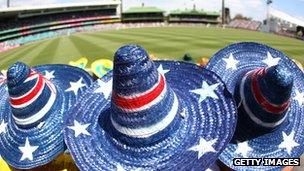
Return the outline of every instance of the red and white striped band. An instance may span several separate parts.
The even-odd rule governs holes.
[[[115,105],[125,111],[138,111],[146,109],[150,107],[160,101],[164,95],[166,91],[166,84],[164,76],[160,74],[159,77],[158,81],[153,87],[146,91],[142,93],[134,95],[128,96],[121,96],[113,92],[112,97],[112,99]]]
[[[278,105],[272,103],[267,100],[262,93],[259,86],[258,81],[258,77],[266,74],[266,68],[262,68],[254,71],[251,77],[252,79],[251,88],[254,96],[257,102],[267,111],[271,113],[278,114],[283,113],[289,107],[290,103],[290,101],[288,101],[282,104]]]
[[[54,103],[56,99],[56,89],[54,85],[47,79],[43,77],[44,76],[32,70],[28,77],[24,82],[27,82],[34,79],[38,79],[37,80],[35,84],[31,90],[23,95],[18,97],[10,97],[10,102],[13,108],[23,108],[33,103],[41,94],[46,84],[50,88],[51,92],[51,94],[47,102],[38,112],[27,118],[17,118],[17,117],[13,115],[13,118],[17,124],[22,125],[26,125],[31,124],[36,122],[44,116],[50,110]]]
[[[264,127],[273,128],[281,124],[285,119],[287,115],[286,114],[283,118],[276,122],[265,122],[259,119],[252,111],[249,107],[248,108],[247,102],[245,97],[244,86],[246,80],[252,72],[246,74],[242,79],[240,86],[240,92],[241,102],[243,105],[243,107],[246,112],[252,121],[256,122],[255,123]]]

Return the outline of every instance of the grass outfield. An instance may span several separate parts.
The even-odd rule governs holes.
[[[6,52],[0,53],[0,57],[1,69],[5,69],[11,64],[18,60],[26,63],[32,65],[51,63],[67,63],[71,60],[75,60],[82,56],[88,57],[90,63],[97,59],[104,58],[112,59],[113,55],[117,48],[128,43],[136,43],[141,45],[148,50],[148,52],[162,59],[176,59],[181,60],[183,55],[187,52],[191,54],[197,62],[202,57],[209,57],[217,51],[227,45],[235,42],[244,41],[252,41],[264,43],[283,51],[290,57],[295,58],[303,63],[304,61],[304,41],[264,33],[241,30],[229,29],[198,27],[166,27],[164,28],[142,28],[118,30],[102,31],[87,33],[83,33],[60,37],[29,44]]]

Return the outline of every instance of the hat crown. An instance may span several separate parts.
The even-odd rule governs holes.
[[[253,136],[254,137],[263,134],[271,132],[279,127],[284,124],[286,113],[290,105],[291,90],[293,85],[293,78],[289,71],[280,65],[276,65],[268,68],[259,68],[249,72],[243,77],[241,83],[235,88],[237,88],[235,96],[236,100],[242,104],[238,110],[239,114],[238,127],[240,127],[236,133],[235,136],[239,138],[238,131],[250,128],[252,133],[246,135],[249,137]]]
[[[8,87],[12,87],[16,86],[21,83],[26,79],[30,72],[30,68],[25,64],[21,62],[16,62],[16,63],[9,67],[8,71],[7,72],[7,83]]]
[[[276,65],[269,68],[268,68],[266,73],[263,79],[266,80],[260,84],[265,84],[267,85],[263,86],[260,87],[265,88],[261,90],[267,92],[271,95],[267,96],[268,100],[274,103],[275,104],[281,104],[289,100],[291,95],[291,91],[293,84],[293,77],[291,73],[285,68],[280,65]]]
[[[25,63],[17,62],[11,66],[8,70],[7,75],[7,80],[9,96],[10,103],[12,111],[12,117],[17,125],[23,128],[29,128],[37,125],[51,112],[49,112],[55,101],[56,97],[56,89],[50,80],[45,79],[41,74],[29,68]]]
[[[146,51],[141,47],[139,45],[131,44],[130,45],[126,45],[119,48],[116,52],[114,58],[114,62],[115,64],[128,63],[133,63],[138,60],[140,61],[143,60],[148,59],[148,55]]]
[[[137,45],[127,45],[118,49],[114,56],[113,81],[113,89],[117,94],[122,95],[127,95],[144,92],[149,89],[158,81],[159,77],[157,70],[153,62],[149,58],[147,52],[141,47]]]
[[[111,121],[114,128],[113,131],[119,134],[117,137],[121,140],[131,145],[140,145],[152,143],[164,137],[172,128],[177,119],[175,116],[179,109],[178,100],[174,92],[166,83],[165,75],[159,72],[153,61],[149,59],[147,52],[141,47],[137,45],[127,45],[122,47],[115,53],[113,75],[113,86],[111,106]]]

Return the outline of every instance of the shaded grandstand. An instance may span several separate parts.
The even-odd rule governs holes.
[[[164,14],[165,11],[161,9],[154,7],[146,7],[143,5],[140,7],[132,7],[130,8],[126,11],[122,13],[122,21],[125,22],[164,22],[165,19]]]
[[[23,7],[9,8],[0,10],[0,41],[11,39],[33,34],[44,32],[54,31],[54,30],[92,25],[95,25],[107,23],[120,22],[120,2],[112,1],[107,1],[100,3],[59,5],[50,5],[42,7]]]
[[[199,10],[198,10],[194,7],[193,9],[187,10],[188,9],[182,10],[175,10],[169,13],[168,18],[168,22],[171,23],[203,23],[218,24],[220,23],[219,16],[220,18],[220,14],[217,12],[212,12],[204,11],[203,9]]]

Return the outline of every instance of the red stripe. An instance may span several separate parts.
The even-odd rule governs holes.
[[[11,97],[10,101],[12,105],[20,105],[25,103],[29,101],[36,96],[39,91],[41,90],[43,83],[43,79],[42,75],[39,74],[38,78],[38,82],[37,84],[31,92],[25,96],[21,98],[17,99],[12,99]]]
[[[118,96],[114,91],[112,97],[115,104],[119,107],[126,109],[134,109],[142,107],[148,104],[154,100],[160,95],[163,90],[165,86],[165,82],[163,76],[161,75],[159,84],[150,92],[144,95],[137,97],[129,99],[130,98],[125,98]]]
[[[266,99],[261,92],[258,82],[258,81],[257,77],[261,75],[265,75],[266,71],[266,68],[262,68],[255,71],[252,76],[252,82],[251,86],[253,93],[254,96],[257,102],[267,111],[271,113],[278,114],[279,114],[285,111],[289,106],[290,102],[288,101],[280,105],[273,104]]]

